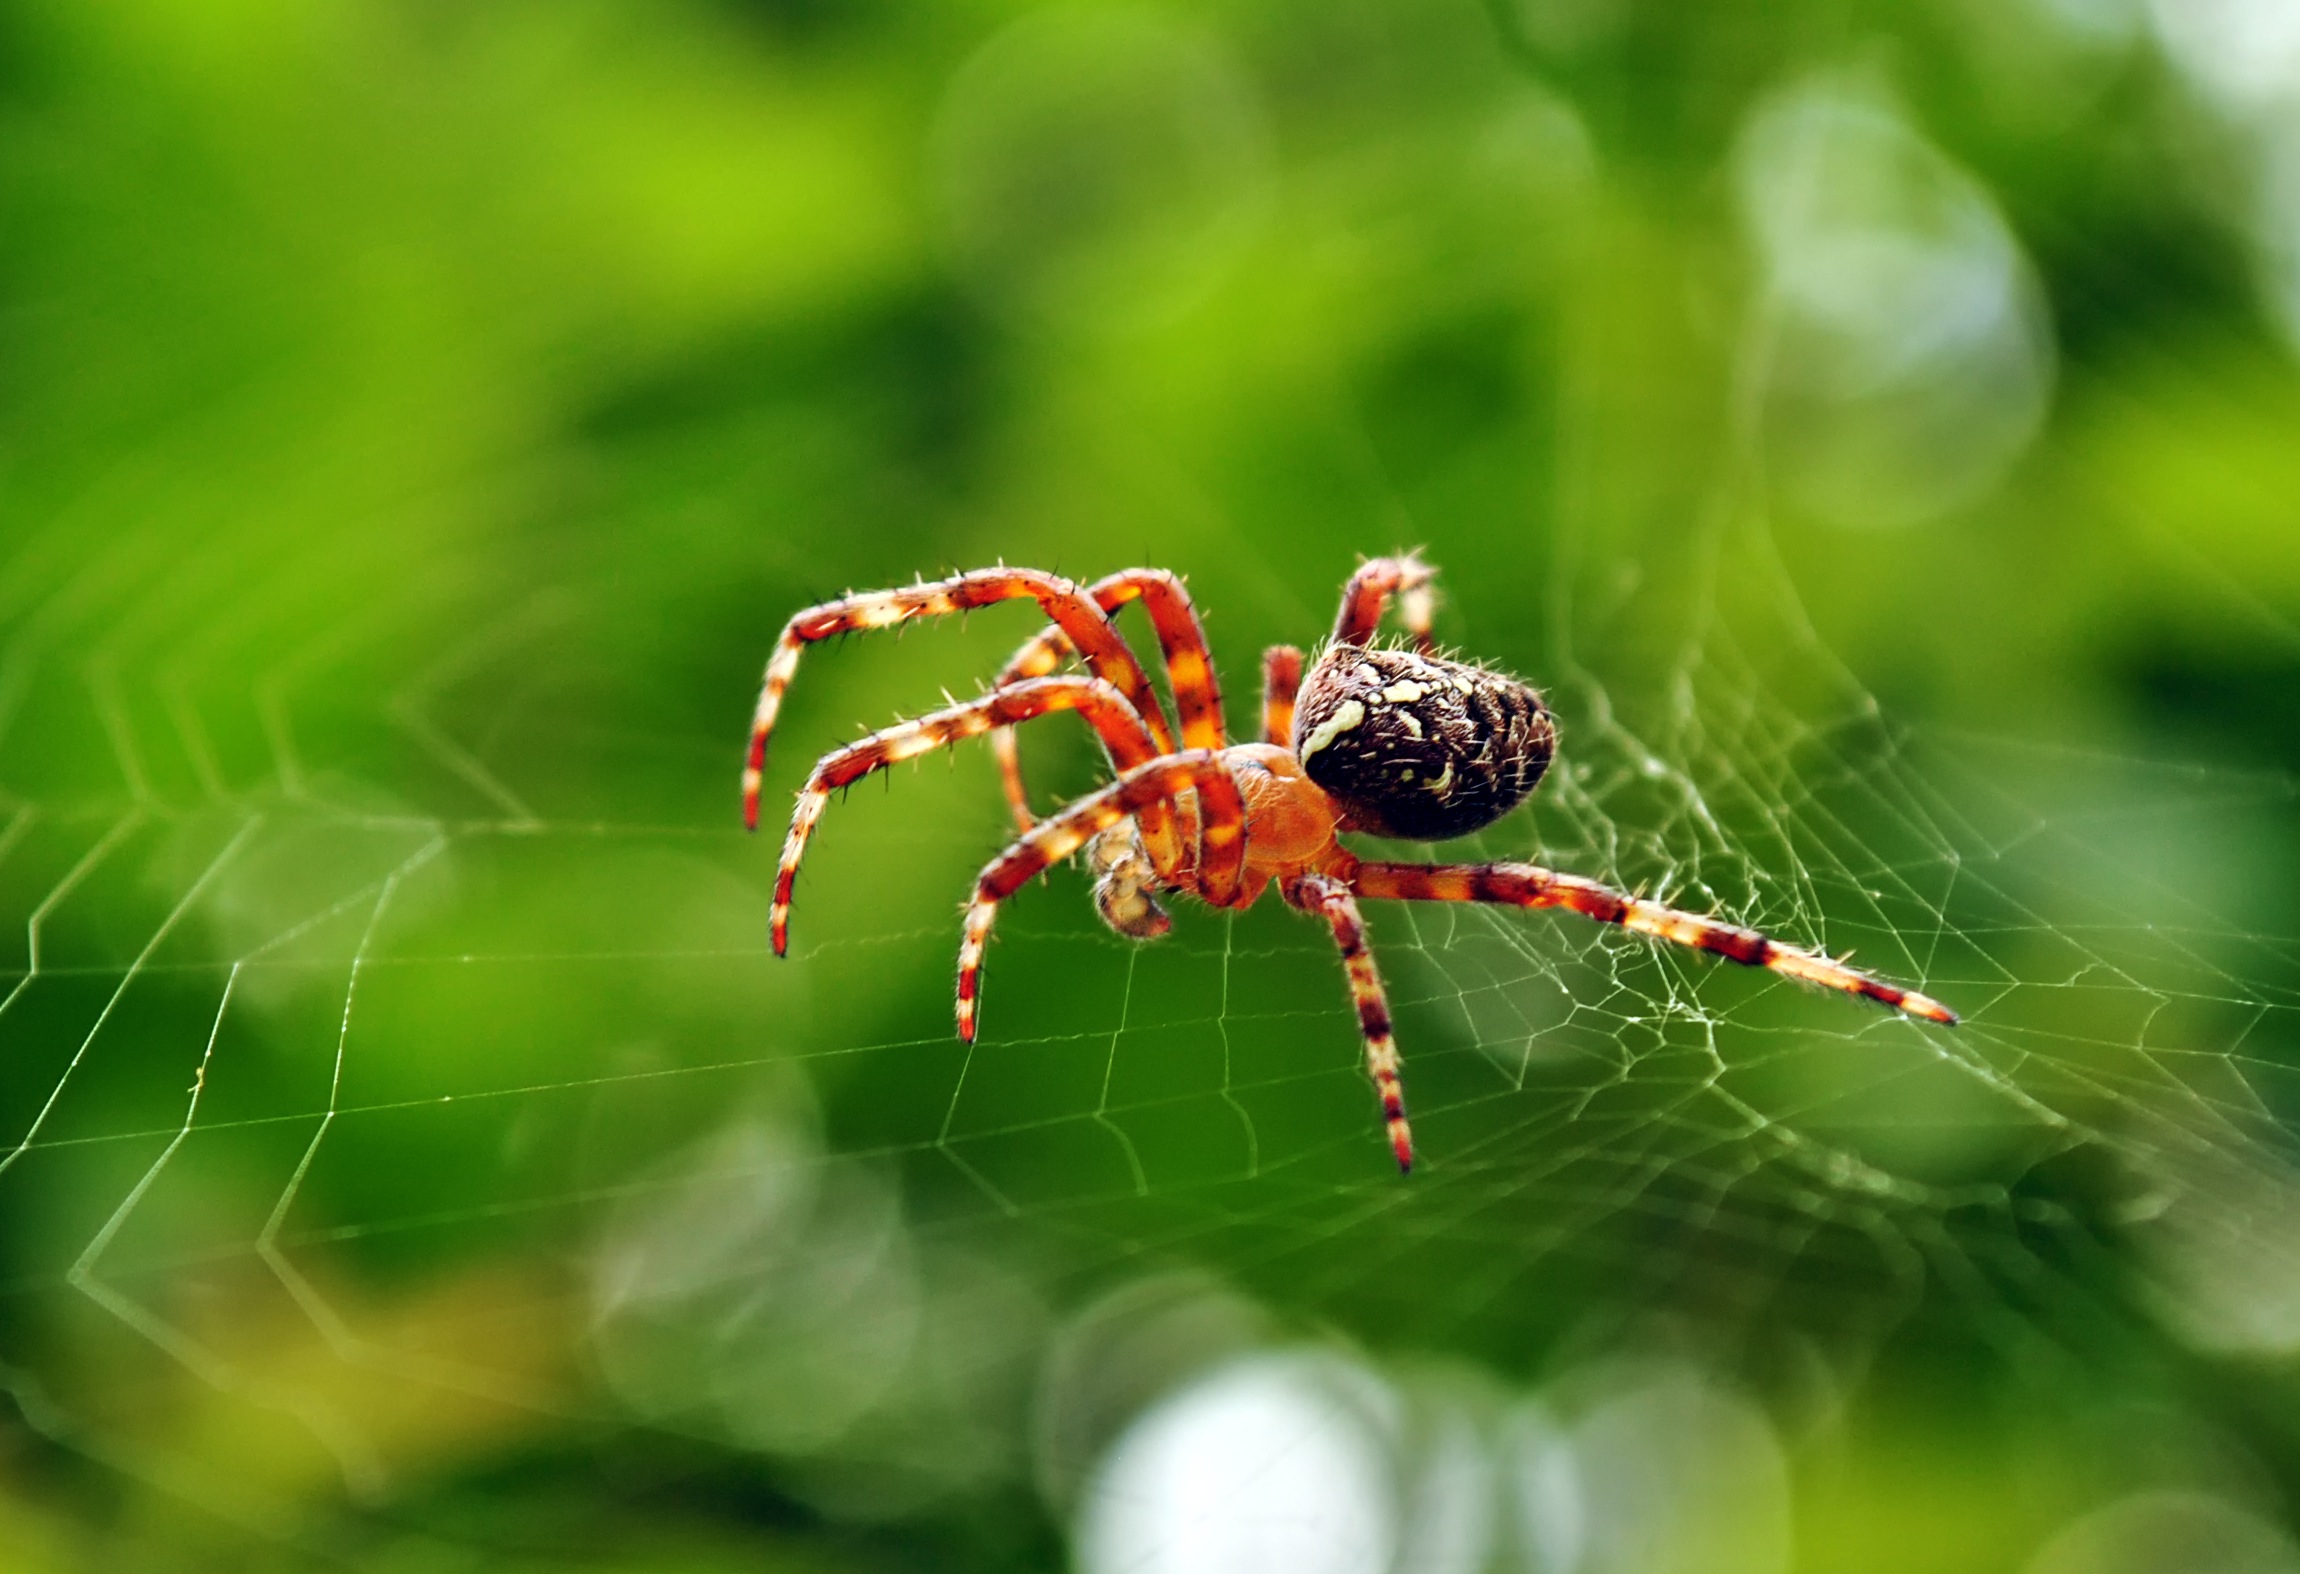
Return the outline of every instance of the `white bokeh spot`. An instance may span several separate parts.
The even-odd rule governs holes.
[[[1387,1574],[1400,1546],[1398,1487],[1386,1430],[1387,1390],[1369,1373],[1334,1357],[1271,1353],[1249,1357],[1214,1371],[1157,1404],[1124,1433],[1105,1460],[1083,1502],[1077,1536],[1079,1568],[1092,1574]]]
[[[1858,84],[1824,76],[1798,85],[1761,105],[1742,136],[1735,163],[1737,195],[1761,277],[1747,353],[1756,358],[1768,460],[1790,496],[1811,511],[1840,524],[1904,524],[1936,516],[1986,493],[2033,439],[2050,398],[2054,361],[2037,283],[2000,212],[1981,185],[1917,133],[1883,98]]]

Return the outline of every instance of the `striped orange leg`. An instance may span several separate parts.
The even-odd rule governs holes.
[[[1361,564],[1344,588],[1332,642],[1338,645],[1364,645],[1372,639],[1393,596],[1397,599],[1400,618],[1417,649],[1428,655],[1436,649],[1431,629],[1435,597],[1430,587],[1435,571],[1412,552],[1400,556],[1376,558]]]
[[[1223,709],[1206,634],[1180,577],[1164,569],[1136,568],[1111,575],[1093,585],[1091,595],[1106,612],[1114,613],[1120,607],[1139,598],[1152,623],[1166,668],[1179,727],[1179,742],[1183,749],[1219,749],[1227,744]]]
[[[1359,897],[1378,899],[1464,901],[1536,908],[1560,908],[1662,940],[1773,971],[1809,984],[1873,1000],[1912,1016],[1948,1025],[1959,1022],[1954,1011],[1925,995],[1886,982],[1825,956],[1781,943],[1755,931],[1649,902],[1590,880],[1529,864],[1445,865],[1363,863],[1351,875],[1349,884]]]
[[[1281,894],[1293,907],[1324,917],[1331,926],[1345,966],[1364,1042],[1367,1068],[1380,1095],[1386,1131],[1401,1173],[1412,1170],[1412,1143],[1404,1106],[1399,1057],[1392,1034],[1392,1021],[1380,977],[1367,943],[1364,924],[1349,887],[1343,881],[1324,874],[1306,873],[1287,883]]]
[[[1011,684],[1051,674],[1076,653],[1072,643],[1059,627],[1046,629],[1024,645],[994,679],[991,687],[994,692]],[[1022,770],[1017,737],[1012,728],[1000,727],[992,731],[991,741],[1007,803],[1019,829],[1028,832],[1038,821],[1031,809]]]
[[[1107,614],[1139,599],[1149,615],[1161,647],[1179,721],[1181,745],[1186,748],[1220,748],[1226,743],[1222,706],[1205,633],[1180,578],[1163,569],[1139,568],[1114,573],[1088,587],[1088,594]],[[1076,650],[1059,626],[1041,632],[1018,651],[991,686],[995,689],[1019,679],[1051,673]],[[1011,730],[999,729],[992,738],[1007,799],[1021,830],[1035,824],[1022,777],[1017,743]]]
[[[1127,771],[1117,781],[1036,824],[983,870],[964,918],[957,982],[957,1021],[960,1038],[972,1043],[976,1030],[980,975],[984,950],[999,904],[1034,876],[1066,858],[1100,832],[1155,805],[1171,805],[1181,793],[1195,793],[1201,842],[1194,866],[1176,872],[1169,883],[1194,891],[1212,906],[1230,906],[1241,894],[1245,847],[1243,802],[1237,783],[1218,751],[1194,750],[1168,755]]]
[[[1120,771],[1149,762],[1159,753],[1142,718],[1116,688],[1098,678],[1074,675],[1026,680],[970,701],[882,730],[821,758],[800,793],[779,864],[771,912],[771,942],[778,957],[786,953],[789,912],[796,878],[810,835],[829,801],[830,794],[898,761],[914,758],[1000,726],[1009,726],[1059,711],[1077,711],[1095,728]],[[1140,821],[1145,846],[1157,868],[1170,871],[1180,866],[1179,845],[1169,816],[1161,806]]]
[[[1162,750],[1174,746],[1171,731],[1143,672],[1108,617],[1086,591],[1069,581],[1037,570],[1000,568],[969,572],[938,582],[847,596],[798,612],[787,623],[767,664],[753,722],[743,781],[745,823],[755,830],[769,736],[804,646],[842,633],[893,626],[921,617],[941,616],[1015,599],[1034,599],[1084,658],[1094,675],[1114,685],[1141,714]]]
[[[1262,735],[1263,742],[1291,748],[1294,708],[1303,670],[1303,653],[1296,647],[1281,645],[1266,649],[1263,660]]]

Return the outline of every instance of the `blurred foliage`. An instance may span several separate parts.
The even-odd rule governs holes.
[[[802,0],[20,2],[0,12],[0,935],[0,1379],[0,1538],[9,1568],[1060,1568],[1096,1468],[1131,1416],[1241,1352],[1309,1343],[1386,1373],[1395,1413],[1314,1358],[1264,1369],[1254,1404],[1333,1403],[1436,1460],[1456,1422],[1535,1460],[1534,1399],[1591,1471],[1681,1434],[1782,1446],[1787,1541],[1708,1568],[2070,1570],[2163,1536],[2284,1569],[2300,1476],[2291,1070],[2300,1047],[2300,551],[2300,199],[2285,204],[2300,78],[2218,77],[2172,0],[1820,0],[1688,8],[1630,0],[903,7]],[[790,963],[763,947],[772,847],[735,829],[734,769],[758,667],[784,617],[815,598],[1004,559],[1086,577],[1139,561],[1188,573],[1242,731],[1262,645],[1316,640],[1357,557],[1419,543],[1444,571],[1441,637],[1551,689],[1567,756],[1537,808],[1477,842],[1723,909],[1926,983],[1973,1018],[1954,1048],[1774,986],[1547,922],[1377,914],[1429,1164],[1405,1186],[1385,1173],[1330,948],[1290,913],[1184,914],[1173,941],[1135,951],[1096,928],[1072,873],[1011,904],[975,1050],[949,1036],[952,906],[1006,824],[981,750],[834,807],[808,866]],[[1031,624],[994,613],[810,655],[779,732],[772,796],[821,748],[985,678]],[[1055,723],[1027,744],[1042,800],[1095,779],[1086,741]],[[1587,1569],[1695,1567],[1659,1532],[1583,1548]]]

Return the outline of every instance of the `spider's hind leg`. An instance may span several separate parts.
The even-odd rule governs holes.
[[[1400,556],[1373,558],[1360,565],[1345,586],[1331,644],[1362,647],[1371,641],[1384,613],[1395,598],[1400,618],[1416,649],[1427,655],[1436,650],[1432,627],[1436,592],[1430,587],[1436,571],[1411,551]]]
[[[1370,899],[1450,901],[1566,910],[1660,940],[1774,972],[1807,984],[1871,1000],[1907,1015],[1954,1027],[1960,1019],[1948,1006],[1917,991],[1898,986],[1825,955],[1777,941],[1759,932],[1655,903],[1584,878],[1530,864],[1438,865],[1368,862],[1357,866],[1348,883],[1356,895]]]
[[[1291,748],[1294,712],[1303,674],[1304,660],[1302,651],[1292,646],[1278,645],[1267,648],[1263,657],[1263,742]]]

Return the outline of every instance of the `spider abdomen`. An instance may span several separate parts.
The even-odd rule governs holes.
[[[1293,748],[1310,779],[1349,808],[1353,829],[1410,840],[1435,841],[1465,835],[1488,825],[1521,803],[1537,784],[1553,757],[1556,726],[1536,690],[1504,674],[1407,650],[1337,644],[1321,656],[1302,686],[1295,710]]]

